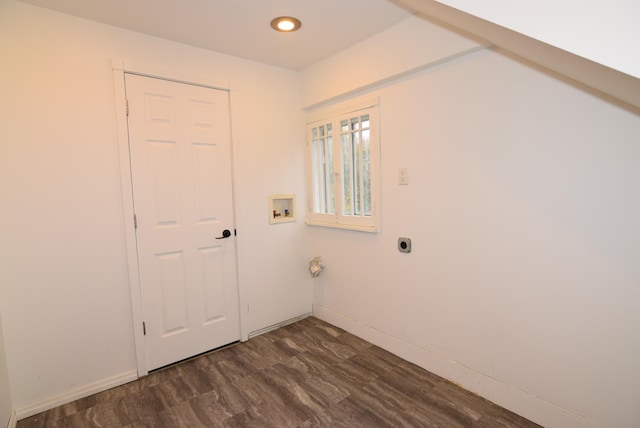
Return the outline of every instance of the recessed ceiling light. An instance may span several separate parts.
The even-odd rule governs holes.
[[[282,32],[291,32],[296,31],[301,28],[301,21],[296,18],[288,16],[283,16],[275,18],[271,21],[271,26],[274,30]]]

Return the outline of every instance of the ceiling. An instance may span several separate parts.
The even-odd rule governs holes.
[[[100,0],[19,0],[24,2],[72,15],[218,52],[294,70],[301,70],[399,22],[410,16],[410,12],[387,0]],[[282,15],[294,16],[302,21],[302,28],[294,33],[278,33],[271,29],[270,22],[273,18]]]

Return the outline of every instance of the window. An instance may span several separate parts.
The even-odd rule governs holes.
[[[377,117],[377,103],[368,103],[363,106],[353,107],[334,114],[314,114],[325,118],[308,123],[308,148],[310,164],[310,191],[309,212],[307,218],[308,224],[375,232],[379,225],[379,216],[377,210],[378,190],[379,140]]]

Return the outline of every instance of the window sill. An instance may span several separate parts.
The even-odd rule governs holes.
[[[342,223],[325,222],[314,220],[306,219],[305,223],[311,226],[315,226],[331,228],[363,232],[372,233],[378,233],[378,227],[373,225],[371,226],[360,225],[340,224]]]

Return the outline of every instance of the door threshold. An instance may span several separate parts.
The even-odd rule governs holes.
[[[195,355],[166,365],[153,370],[149,371],[149,375],[150,374],[161,371],[191,360],[194,360],[205,355],[218,351],[229,348],[241,343],[239,340],[227,344],[213,349],[211,349]]]

